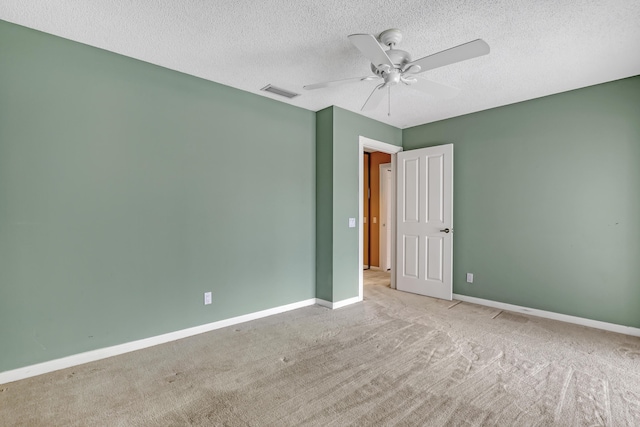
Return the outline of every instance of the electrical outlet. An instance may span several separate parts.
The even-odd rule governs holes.
[[[466,276],[466,282],[469,283],[473,283],[474,275],[471,273],[467,273]]]
[[[205,292],[204,295],[204,304],[207,305],[211,304],[212,302],[212,292]]]

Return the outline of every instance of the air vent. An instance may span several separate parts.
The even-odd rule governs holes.
[[[269,92],[275,94],[289,98],[293,98],[300,95],[296,93],[288,91],[284,89],[273,86],[269,84],[261,89],[263,91]]]

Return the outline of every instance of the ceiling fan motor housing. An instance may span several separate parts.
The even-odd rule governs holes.
[[[391,61],[394,65],[396,69],[402,69],[407,63],[411,62],[411,57],[409,53],[403,50],[397,49],[391,49],[385,52]],[[376,74],[383,77],[388,71],[383,69],[379,69],[375,64],[371,64],[371,70]]]

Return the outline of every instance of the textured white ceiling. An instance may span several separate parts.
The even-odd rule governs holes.
[[[309,0],[233,1],[179,0],[1,0],[0,19],[108,50],[315,111],[333,105],[358,112],[376,82],[360,82],[336,88],[304,92],[302,85],[370,74],[368,61],[348,42],[347,35],[354,33],[378,33],[388,28],[401,28],[405,38],[398,47],[411,53],[414,59],[478,38],[484,39],[492,47],[489,55],[424,73],[429,79],[461,88],[461,93],[455,99],[441,100],[398,86],[391,101],[391,116],[387,116],[386,103],[365,116],[403,128],[560,92],[640,74],[640,0],[409,0],[403,1],[381,0]],[[267,83],[301,93],[299,97],[289,100],[259,91]]]

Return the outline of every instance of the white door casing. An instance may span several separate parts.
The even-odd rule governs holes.
[[[396,288],[400,290],[448,300],[452,300],[453,227],[453,144],[437,146],[401,152],[397,154],[396,197],[397,201],[396,222]]]
[[[391,269],[391,232],[392,228],[391,219],[391,213],[392,205],[391,200],[392,186],[391,163],[379,164],[380,190],[380,215],[379,230],[380,242],[379,246],[380,252],[379,256],[381,270],[386,271]]]

